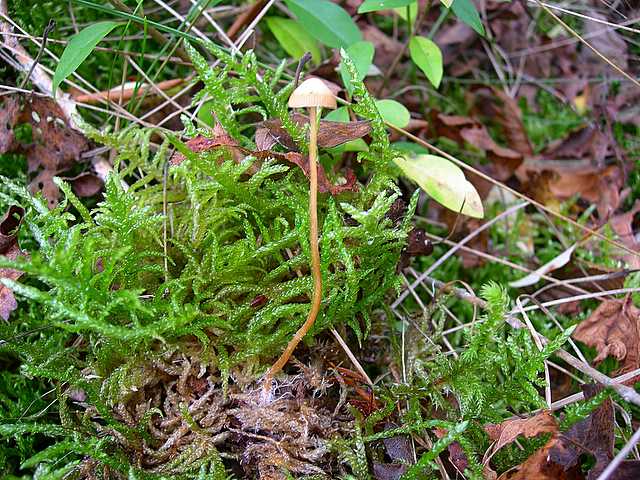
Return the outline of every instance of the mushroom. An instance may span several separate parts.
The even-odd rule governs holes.
[[[336,109],[337,105],[335,96],[323,81],[317,78],[310,78],[299,85],[290,96],[288,104],[290,108],[307,108],[309,115],[309,174],[310,180],[309,203],[311,268],[313,279],[313,292],[310,311],[305,322],[297,331],[279,358],[267,372],[264,383],[264,392],[270,391],[272,379],[286,364],[296,347],[313,325],[320,310],[322,291],[322,280],[320,264],[320,256],[318,244],[318,225],[317,204],[318,182],[317,170],[318,154],[317,141],[319,125],[319,117],[322,108]]]

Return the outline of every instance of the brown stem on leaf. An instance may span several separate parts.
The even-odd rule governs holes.
[[[322,295],[322,277],[321,273],[318,232],[318,217],[317,206],[318,184],[317,163],[318,151],[317,147],[318,125],[318,107],[309,107],[310,124],[309,157],[310,183],[309,202],[310,233],[309,238],[311,257],[311,268],[313,279],[313,291],[310,311],[305,322],[298,330],[288,344],[285,350],[269,370],[265,378],[263,387],[266,392],[270,389],[273,377],[284,367],[297,346],[314,324],[320,310]]]

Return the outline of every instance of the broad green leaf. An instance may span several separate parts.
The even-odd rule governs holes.
[[[203,122],[211,127],[215,127],[216,121],[212,113],[215,103],[214,101],[210,100],[205,102],[198,111],[197,116]]]
[[[85,28],[72,37],[66,47],[61,57],[54,73],[53,82],[53,94],[62,82],[62,81],[74,72],[91,53],[98,43],[118,25],[118,22],[106,21],[93,24]]]
[[[456,16],[463,22],[467,24],[479,34],[484,36],[485,32],[478,12],[474,4],[469,0],[453,0],[451,7],[451,9]]]
[[[359,41],[346,48],[346,51],[356,67],[358,80],[363,80],[367,74],[371,65],[372,65],[375,49],[372,43],[367,41]],[[353,88],[350,80],[350,76],[344,64],[341,62],[340,67],[340,71],[343,82],[350,95]]]
[[[301,27],[300,23],[290,19],[281,17],[268,17],[265,19],[269,28],[285,51],[291,56],[296,59],[300,59],[306,52],[310,52],[313,60],[317,65],[321,60],[321,53],[318,45],[316,41],[306,30]]]
[[[323,120],[331,121],[340,122],[346,123],[350,121],[349,114],[347,106],[343,106],[334,110],[330,110],[325,116]]]
[[[400,128],[403,128],[407,126],[410,120],[410,112],[400,103],[394,100],[388,99],[378,100],[375,103],[380,114],[385,121],[394,125]]]
[[[414,0],[409,6],[409,15],[412,22],[416,19],[418,11],[418,7],[417,0]],[[410,21],[407,15],[407,7],[402,7],[400,8],[395,8],[394,11],[406,22]]]
[[[442,157],[427,154],[410,157],[398,157],[393,160],[407,177],[416,182],[429,196],[442,205],[456,212],[460,212],[471,217],[482,218],[484,214],[481,200],[473,185],[466,179],[463,172],[457,165]]]
[[[394,149],[398,150],[403,153],[412,154],[428,154],[429,150],[424,147],[413,142],[405,141],[400,141],[390,144]]]
[[[417,36],[411,39],[409,46],[410,54],[413,61],[425,74],[434,87],[438,88],[443,75],[443,60],[441,51],[437,45],[431,40],[425,37]]]
[[[358,9],[359,14],[401,7],[405,7],[415,2],[415,0],[365,0]]]
[[[362,34],[353,20],[347,12],[336,4],[328,0],[286,0],[286,3],[289,8],[297,17],[302,27],[311,35],[322,43],[332,48],[345,48],[362,39]]]

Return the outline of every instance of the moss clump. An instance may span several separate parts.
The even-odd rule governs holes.
[[[149,360],[186,351],[220,380],[219,388],[226,389],[231,369],[240,368],[246,375],[258,377],[306,318],[312,286],[308,265],[308,181],[299,167],[279,163],[277,155],[240,155],[223,147],[195,153],[164,132],[129,129],[117,135],[92,131],[95,140],[118,149],[115,167],[107,181],[103,201],[89,211],[62,182],[57,182],[66,198],[51,212],[40,198],[31,198],[25,190],[5,179],[4,203],[18,202],[27,209],[22,235],[25,245],[32,245],[30,260],[3,263],[25,271],[20,283],[8,284],[32,311],[1,332],[14,339],[3,347],[20,359],[24,374],[57,384],[59,419],[3,420],[4,436],[32,435],[50,445],[45,454],[36,447],[18,456],[24,460],[30,453],[52,459],[64,457],[71,468],[83,468],[82,456],[89,455],[94,463],[124,474],[129,471],[152,473],[131,454],[154,435],[153,425],[171,395],[143,397],[136,408],[124,408],[130,398],[158,381]],[[358,191],[320,197],[319,212],[324,291],[321,313],[310,336],[337,325],[348,324],[360,340],[367,334],[372,310],[381,305],[385,294],[398,285],[397,264],[410,226],[409,219],[418,199],[415,194],[404,218],[389,212],[400,195],[384,164],[393,154],[377,111],[361,83],[355,83],[360,100],[353,110],[373,123],[370,151],[361,156]],[[277,118],[305,152],[305,133],[291,121],[285,104],[292,85],[275,92],[279,73],[262,72],[260,77],[253,53],[235,60],[209,45],[224,63],[212,71],[194,49],[190,49],[219,123],[238,144],[253,150],[252,127],[258,119]],[[213,462],[210,456],[189,453],[191,461],[166,471],[188,475]],[[166,168],[171,142],[187,157],[180,166]],[[150,139],[164,138],[153,155],[149,154]],[[187,123],[187,137],[210,132],[198,131]],[[186,408],[198,398],[183,396]],[[339,176],[343,166],[339,161],[332,176]]]

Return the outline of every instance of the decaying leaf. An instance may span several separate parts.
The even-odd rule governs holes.
[[[326,148],[331,148],[365,136],[372,130],[368,121],[339,122],[335,121],[321,120],[319,127],[317,143],[319,147]],[[283,127],[279,119],[274,119],[263,122],[256,132],[256,144],[261,148],[258,144],[258,138],[271,138],[272,144],[266,150],[277,144],[278,144],[292,151],[298,151],[299,149],[289,134]],[[309,123],[309,118],[303,114],[297,113],[292,113],[291,118],[298,126],[303,127]]]
[[[499,480],[527,480],[531,479],[550,480],[581,480],[585,478],[581,468],[581,457],[586,454],[595,458],[595,464],[586,475],[586,480],[593,480],[597,479],[614,457],[614,416],[613,403],[610,398],[606,398],[601,405],[586,418],[576,423],[567,431],[563,433],[557,433],[557,425],[554,429],[544,430],[554,433],[553,437],[540,449],[533,454],[522,464],[500,475]],[[623,461],[609,478],[615,480],[627,480],[640,478],[640,461]],[[602,390],[601,386],[587,384],[583,386],[585,398],[589,399]]]
[[[543,447],[538,450],[520,465],[500,475],[499,480],[583,480],[584,477],[579,470],[575,467],[566,472],[561,466],[556,463],[549,461],[549,455],[550,449],[556,444],[556,439],[552,437]]]
[[[466,470],[469,465],[469,461],[461,445],[458,441],[454,441],[448,445],[447,449],[449,456],[449,460],[458,472],[462,473]],[[448,432],[446,429],[440,428],[439,427],[434,429],[434,433],[438,439],[442,438],[446,436]]]
[[[529,418],[508,420],[505,421],[500,424],[491,424],[485,425],[484,429],[494,443],[486,452],[483,459],[484,468],[486,477],[495,479],[497,476],[489,465],[491,458],[501,449],[505,446],[515,441],[519,436],[523,436],[527,438],[532,438],[545,433],[557,434],[558,430],[557,422],[550,412],[545,410]]]
[[[525,157],[532,156],[534,153],[521,117],[521,111],[515,100],[507,95],[500,89],[492,87],[480,87],[474,91],[474,108],[481,111],[484,114],[496,119],[500,125],[510,148]]]
[[[623,257],[630,268],[636,269],[640,268],[640,243],[636,238],[633,228],[634,217],[640,212],[640,201],[638,199],[630,211],[612,217],[609,223],[614,232],[619,236],[621,242],[636,253],[635,255],[627,252],[623,252]]]
[[[23,208],[14,205],[10,207],[0,221],[0,256],[3,256],[10,260],[14,260],[20,256],[25,256],[28,254],[21,250],[18,244],[17,235],[25,212]],[[11,289],[0,283],[0,315],[4,320],[8,320],[10,315],[17,307],[17,302]],[[24,273],[21,271],[9,268],[0,268],[0,278],[16,280]]]
[[[15,152],[25,153],[27,159],[29,173],[36,174],[29,187],[32,192],[41,191],[51,207],[57,206],[59,191],[57,187],[52,181],[53,177],[74,167],[81,159],[81,154],[89,148],[89,143],[83,135],[71,128],[60,107],[50,98],[35,96],[16,96],[5,97],[4,104],[0,111],[0,153]],[[15,127],[24,124],[30,125],[32,138],[30,143],[22,143],[16,138]]]
[[[498,145],[491,137],[486,127],[477,121],[469,117],[454,115],[446,115],[433,110],[431,114],[431,122],[436,134],[453,140],[462,146],[465,142],[485,152],[491,162],[492,176],[501,181],[507,180],[521,164],[524,156],[516,150]]]
[[[195,153],[214,150],[218,148],[228,148],[237,159],[250,155],[255,157],[259,160],[265,160],[271,158],[276,160],[294,164],[301,168],[305,175],[309,178],[309,171],[308,158],[297,152],[282,153],[269,150],[252,150],[242,147],[219,126],[212,131],[212,137],[196,136],[185,143],[188,149]],[[357,191],[357,179],[354,173],[349,169],[345,171],[345,181],[341,184],[334,184],[329,181],[322,166],[318,164],[318,187],[320,192],[335,195],[349,191]],[[176,152],[169,161],[173,165],[180,165],[186,158],[182,153]]]
[[[594,360],[595,364],[601,362],[609,356],[616,358],[622,365],[617,373],[624,373],[640,367],[640,309],[634,305],[630,297],[623,301],[605,300],[594,310],[590,317],[578,325],[572,336],[576,340],[580,341],[596,349],[598,354]]]
[[[562,435],[558,437],[549,451],[549,461],[562,466],[565,472],[579,466],[580,455],[589,454],[595,458],[595,464],[590,470],[587,476],[587,480],[596,480],[614,457],[614,429],[615,423],[613,401],[607,397],[600,406],[585,419],[578,422]],[[635,478],[640,478],[640,461],[624,461],[610,478],[619,480]],[[583,389],[586,398],[591,398],[603,388],[593,385],[585,385]]]
[[[547,409],[529,418],[507,420],[499,424],[491,424],[485,425],[484,429],[487,433],[492,441],[496,442],[494,446],[491,450],[494,453],[516,440],[517,437],[521,435],[527,438],[532,438],[544,433],[554,433],[558,431],[558,427],[557,422]]]

